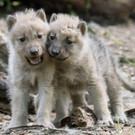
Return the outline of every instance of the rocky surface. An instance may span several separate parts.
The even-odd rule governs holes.
[[[7,45],[7,40],[8,36],[7,38],[8,31],[6,23],[4,19],[0,19],[0,71],[6,72],[8,59],[8,49],[6,48],[9,48],[5,45]]]
[[[70,115],[66,117],[61,120],[61,127],[63,127],[68,126],[69,128],[84,127],[94,127],[94,126],[96,122],[96,117],[93,111],[89,106],[85,107],[79,107],[74,110]]]

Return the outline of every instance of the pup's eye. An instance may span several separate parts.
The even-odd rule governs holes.
[[[19,39],[22,43],[23,42],[25,41],[25,38],[23,37]]]
[[[72,45],[72,41],[68,39],[66,40],[66,44],[70,45],[71,43]]]
[[[41,36],[43,35],[39,34],[36,36],[40,39],[43,37]]]
[[[50,36],[50,39],[53,40],[57,37],[55,36]]]

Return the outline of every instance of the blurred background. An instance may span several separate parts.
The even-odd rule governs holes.
[[[114,21],[124,21],[129,18],[135,18],[135,0],[16,0],[18,1],[12,0],[0,0],[0,15],[2,16],[8,13],[10,13],[27,8],[32,8],[36,9],[43,8],[45,9],[47,15],[50,16],[53,12],[57,13],[61,12],[64,13],[68,13],[74,15],[78,15],[85,20],[90,21],[88,20],[93,19],[102,23],[102,20],[100,19],[108,19],[113,22]]]

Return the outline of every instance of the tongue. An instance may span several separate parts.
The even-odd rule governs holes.
[[[38,64],[40,61],[41,63],[41,61],[40,57],[35,57],[33,58],[29,58],[29,61],[33,64]]]

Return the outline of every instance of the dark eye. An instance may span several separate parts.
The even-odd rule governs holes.
[[[72,41],[68,39],[66,40],[66,44],[70,45],[71,43],[72,45]]]
[[[50,36],[50,39],[53,40],[55,39],[55,36]]]
[[[19,39],[22,43],[23,42],[25,41],[25,38],[23,37]]]
[[[43,37],[41,36],[43,35],[39,34],[36,36],[40,39]]]

